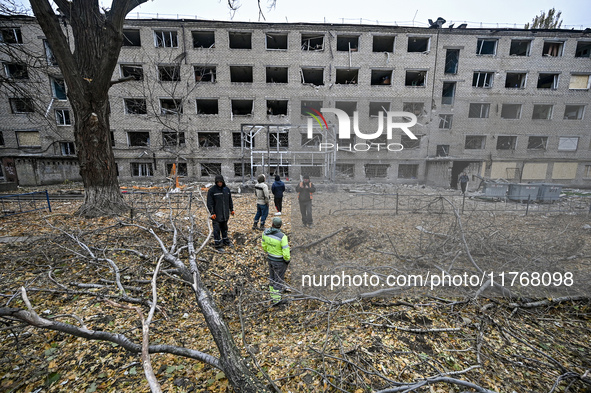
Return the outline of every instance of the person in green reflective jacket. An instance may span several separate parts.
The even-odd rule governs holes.
[[[272,227],[264,231],[262,237],[262,248],[267,254],[267,258],[269,266],[269,289],[273,303],[278,304],[282,302],[281,293],[285,291],[285,274],[291,258],[288,238],[280,229],[282,225],[282,219],[276,216],[272,221]]]

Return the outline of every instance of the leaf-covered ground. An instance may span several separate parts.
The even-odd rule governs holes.
[[[346,260],[369,270],[388,264],[399,272],[415,271],[430,264],[445,266],[469,264],[459,234],[464,233],[474,260],[487,266],[491,263],[568,263],[588,273],[591,259],[591,234],[583,228],[589,217],[576,215],[534,216],[468,213],[462,216],[462,228],[452,213],[424,212],[394,215],[368,211],[338,214],[334,194],[319,192],[314,199],[315,226],[309,230],[300,224],[294,194],[288,194],[282,218],[294,252],[287,280],[294,288],[287,306],[272,307],[267,292],[267,265],[260,248],[260,232],[250,230],[256,202],[250,193],[234,196],[236,215],[230,222],[230,231],[235,247],[219,254],[209,244],[199,254],[199,267],[205,281],[225,315],[237,343],[259,377],[286,392],[370,392],[440,377],[469,382],[496,392],[586,392],[591,388],[591,308],[588,300],[573,301],[528,308],[497,295],[472,299],[456,293],[414,296],[409,293],[360,299],[343,292],[341,299],[322,294],[307,297],[299,293],[299,274],[313,262],[339,266]],[[77,241],[89,245],[97,257],[108,257],[117,264],[128,296],[147,300],[151,297],[149,281],[161,252],[151,236],[139,227],[120,225],[121,220],[113,218],[86,220],[73,215],[79,201],[53,203],[53,212],[31,213],[0,219],[1,244],[0,289],[3,306],[25,308],[18,289],[23,285],[37,314],[79,326],[78,318],[90,329],[121,333],[141,343],[141,323],[134,311],[115,307],[104,299],[124,303],[109,266],[86,258],[88,254]],[[0,319],[0,392],[149,392],[139,357],[109,342],[89,341]],[[158,277],[158,311],[150,328],[150,343],[164,343],[192,348],[217,356],[217,351],[190,288],[175,277],[169,266]],[[151,362],[164,392],[231,392],[223,372],[194,360],[156,353]],[[136,213],[132,223],[152,227],[164,239],[171,242],[168,210],[163,209],[148,216]],[[208,234],[203,206],[195,199],[191,212],[196,218],[197,246]],[[450,392],[476,391],[457,384],[440,382],[415,391]],[[173,211],[181,235],[188,233],[188,210]]]

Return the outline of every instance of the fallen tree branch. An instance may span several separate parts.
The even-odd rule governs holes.
[[[343,227],[336,231],[317,240],[313,242],[303,245],[296,246],[291,248],[291,251],[302,248],[309,248],[330,238],[341,232],[347,228]]]
[[[377,393],[386,393],[407,392],[412,391],[424,386],[439,383],[444,383],[453,384],[470,388],[475,389],[479,393],[498,393],[494,391],[489,390],[470,382],[458,379],[442,376],[444,377],[433,377],[420,381],[414,383],[402,384],[399,386],[392,388],[385,389],[374,392]]]

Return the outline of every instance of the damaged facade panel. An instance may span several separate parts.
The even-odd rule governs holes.
[[[303,84],[310,84],[318,86],[324,85],[324,68],[310,67],[301,67],[301,78]]]

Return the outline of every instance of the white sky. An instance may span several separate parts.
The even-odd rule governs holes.
[[[266,21],[271,22],[291,22],[360,23],[361,19],[364,24],[396,24],[406,26],[413,26],[422,27],[428,26],[427,19],[435,20],[440,16],[447,20],[446,27],[451,23],[468,23],[468,27],[494,27],[514,27],[521,28],[542,10],[546,11],[553,7],[562,12],[563,28],[572,28],[579,29],[591,27],[591,3],[587,0],[424,0],[405,1],[371,0],[277,0],[276,9],[267,10],[268,0],[261,0]],[[128,17],[133,18],[163,18],[193,18],[215,20],[259,21],[257,0],[240,0],[241,8],[232,16],[227,5],[227,0],[151,0],[135,9]],[[105,5],[110,6],[111,0],[98,0]],[[28,0],[15,0],[21,2],[28,7]]]

